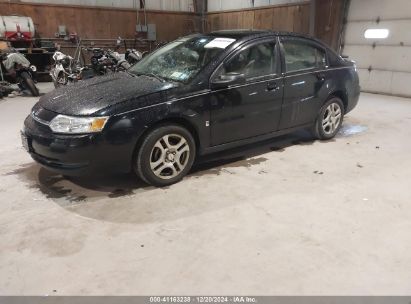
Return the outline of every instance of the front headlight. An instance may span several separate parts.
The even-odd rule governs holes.
[[[57,115],[51,122],[49,126],[53,132],[58,133],[67,133],[71,134],[88,133],[93,133],[102,131],[109,117],[75,117],[63,115]]]

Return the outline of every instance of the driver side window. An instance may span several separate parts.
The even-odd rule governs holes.
[[[270,75],[275,73],[276,69],[275,54],[275,43],[267,42],[251,46],[243,50],[228,61],[224,65],[222,71],[218,74],[222,75],[227,74],[243,74],[246,79]]]

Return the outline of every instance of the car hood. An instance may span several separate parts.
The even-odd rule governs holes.
[[[61,114],[79,116],[90,115],[95,113],[104,114],[107,110],[117,106],[126,102],[132,102],[135,109],[144,106],[150,105],[164,101],[160,98],[142,98],[140,97],[156,95],[164,98],[165,94],[157,94],[157,93],[177,87],[174,83],[162,82],[154,78],[143,76],[134,76],[124,72],[103,76],[96,77],[85,81],[81,81],[73,85],[66,86],[53,91],[43,96],[39,102],[39,106],[51,111]]]

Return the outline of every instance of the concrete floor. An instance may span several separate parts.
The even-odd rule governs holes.
[[[208,158],[180,183],[164,189],[149,188],[130,176],[105,177],[66,180],[39,167],[20,146],[19,128],[37,98],[19,97],[0,100],[1,121],[0,176],[0,294],[37,295],[148,294],[354,295],[403,295],[411,293],[411,100],[362,93],[359,106],[347,116],[342,132],[335,140],[328,142],[311,141],[303,132]],[[43,93],[51,88],[49,84],[41,84]]]

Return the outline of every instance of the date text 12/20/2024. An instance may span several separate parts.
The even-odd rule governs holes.
[[[197,296],[193,297],[189,296],[158,296],[154,297],[150,297],[150,303],[257,303],[256,297],[242,296]]]

